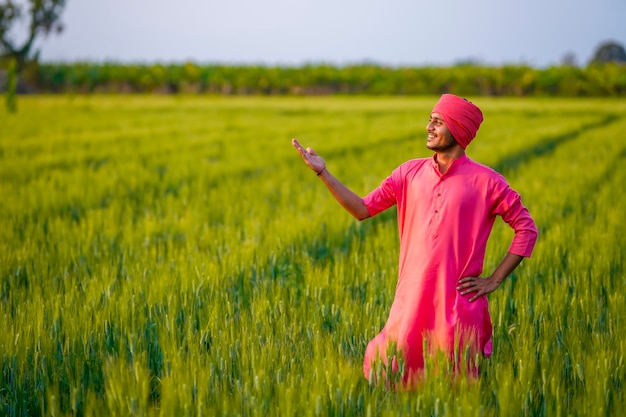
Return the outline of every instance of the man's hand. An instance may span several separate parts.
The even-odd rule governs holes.
[[[500,285],[512,272],[520,263],[524,258],[520,255],[514,254],[510,252],[507,252],[506,256],[494,271],[491,276],[487,278],[475,277],[470,276],[462,278],[458,281],[457,290],[463,295],[475,293],[470,299],[470,302],[474,301],[480,297],[496,290]]]
[[[469,277],[465,277],[459,280],[457,287],[461,295],[467,295],[465,294],[475,293],[469,300],[471,303],[480,297],[496,290],[501,283],[491,277],[487,278],[475,277]]]
[[[313,149],[309,148],[304,149],[295,138],[292,140],[292,144],[298,151],[305,162],[316,174],[320,174],[324,170],[325,166],[325,162],[323,158],[316,153]]]

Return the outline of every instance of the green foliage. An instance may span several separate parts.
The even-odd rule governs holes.
[[[472,158],[501,170],[520,193],[540,227],[540,238],[533,255],[489,299],[494,328],[494,356],[483,361],[480,380],[452,379],[427,364],[427,379],[415,391],[405,392],[370,386],[361,373],[364,348],[385,322],[393,297],[397,271],[397,228],[393,211],[359,223],[342,210],[289,144],[293,136],[325,156],[328,168],[361,195],[371,190],[404,159],[430,155],[424,146],[427,117],[437,97],[401,98],[277,98],[170,96],[73,96],[23,97],[19,113],[5,121],[0,138],[0,236],[0,415],[140,415],[327,416],[468,415],[472,416],[617,415],[625,408],[624,332],[626,236],[623,219],[626,146],[626,102],[622,99],[479,99],[487,121],[467,151]],[[485,271],[493,270],[508,248],[511,231],[498,221],[488,248]]]
[[[30,80],[43,92],[79,92],[192,93],[228,95],[436,95],[449,92],[464,96],[624,96],[626,92],[626,73],[624,65],[612,63],[581,68],[566,66],[541,69],[524,66],[483,67],[471,65],[462,65],[450,67],[399,67],[395,68],[372,65],[359,65],[340,67],[324,65],[310,65],[298,67],[200,65],[190,62],[179,65],[154,64],[150,65],[104,63],[44,64],[39,67],[36,78]]]

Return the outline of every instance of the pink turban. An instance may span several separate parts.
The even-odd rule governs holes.
[[[475,105],[466,99],[450,94],[443,94],[431,113],[439,113],[442,117],[446,125],[457,142],[464,150],[475,136],[483,119],[482,111]]]

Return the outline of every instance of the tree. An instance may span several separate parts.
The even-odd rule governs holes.
[[[566,52],[561,59],[561,65],[563,66],[572,67],[576,67],[578,66],[576,56],[573,52]]]
[[[51,33],[61,33],[63,29],[63,25],[60,21],[60,16],[65,6],[65,0],[28,0],[27,5],[17,3],[12,0],[0,1],[0,59],[15,59],[17,66],[17,71],[20,72],[29,60],[37,61],[39,52],[38,51],[31,55],[34,42],[39,35],[47,36]],[[25,41],[20,45],[13,39],[11,32],[17,22],[23,19],[25,14],[29,15],[28,34]]]
[[[8,72],[7,84],[6,103],[6,108],[9,113],[15,113],[17,110],[17,103],[16,96],[17,80],[16,67],[17,67],[15,59],[12,59],[9,65]]]
[[[592,59],[591,63],[607,63],[611,62],[626,63],[626,51],[623,45],[613,41],[605,42],[598,46]]]

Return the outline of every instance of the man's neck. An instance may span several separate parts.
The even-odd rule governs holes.
[[[465,155],[465,150],[458,145],[446,151],[437,151],[435,157],[437,164],[438,162],[439,170],[442,174],[445,174],[455,160]]]

